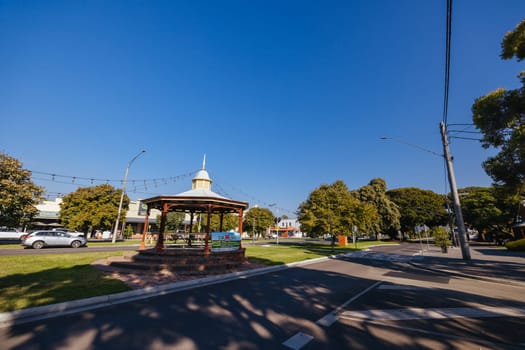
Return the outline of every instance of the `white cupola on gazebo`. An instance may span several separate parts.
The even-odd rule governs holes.
[[[192,190],[201,189],[211,191],[211,185],[212,181],[210,178],[208,173],[205,168],[206,164],[206,155],[204,155],[203,160],[202,166],[201,170],[198,171],[195,176],[192,180]]]

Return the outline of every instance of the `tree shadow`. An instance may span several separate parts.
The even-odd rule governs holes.
[[[336,322],[332,327],[322,327],[315,322],[335,309],[346,301],[375,283],[376,279],[357,277],[352,275],[365,261],[345,260],[332,271],[328,271],[331,261],[321,265],[292,268],[266,274],[183,291],[148,299],[12,327],[1,337],[8,348],[19,349],[69,348],[86,349],[270,349],[284,348],[281,343],[301,331],[315,338],[305,349],[347,348],[358,349],[372,348],[407,349],[425,348],[429,339],[440,344],[441,348],[456,348],[458,339],[434,337],[428,334],[396,329],[386,325],[367,322]],[[502,337],[503,322],[494,326],[494,319],[474,320],[467,324],[452,320],[431,320],[409,323],[414,328],[448,332],[478,339],[482,338],[501,345],[525,340],[519,335],[512,339]],[[366,310],[372,308],[401,308],[421,305],[418,298],[440,290],[424,288],[404,292],[402,299],[399,291],[377,288],[348,305],[346,309]],[[431,296],[425,307],[444,305],[467,307],[473,302],[496,306],[508,305],[509,301],[489,297],[483,294],[456,292],[439,298]],[[523,328],[523,320],[514,320],[509,325]],[[391,263],[393,268],[407,268],[406,264]]]

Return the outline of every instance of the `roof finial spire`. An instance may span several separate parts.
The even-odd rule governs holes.
[[[206,154],[204,153],[202,166],[202,170],[205,170],[206,160]]]

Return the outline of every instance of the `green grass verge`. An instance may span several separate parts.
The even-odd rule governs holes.
[[[513,251],[525,251],[525,239],[519,239],[521,240],[511,241],[507,242],[505,246],[508,250]]]
[[[114,293],[130,290],[131,288],[119,280],[105,276],[102,272],[90,265],[94,261],[111,256],[123,256],[124,252],[102,252],[100,253],[68,254],[46,254],[38,255],[6,256],[0,257],[0,291],[0,312],[3,312],[73,300]]]
[[[246,249],[246,257],[252,262],[261,263],[267,265],[276,265],[328,256],[366,248],[366,247],[383,242],[357,242],[357,248],[353,248],[353,244],[343,247],[335,246],[333,250],[329,244],[318,244],[311,243],[299,244],[288,241],[282,242],[280,244],[252,245],[247,241],[243,241],[243,245]]]
[[[51,254],[8,256],[0,257],[0,264],[2,268],[0,272],[0,312],[6,312],[67,301],[126,291],[132,289],[119,280],[106,276],[90,264],[95,261],[111,256],[122,256],[126,251],[107,252],[74,254]],[[249,261],[269,265],[276,265],[317,258],[356,250],[349,247],[334,247],[333,252],[330,244],[315,244],[283,241],[279,244],[251,245],[247,240],[242,243],[246,249],[246,255]],[[368,246],[385,242],[358,242],[357,249],[362,249]]]

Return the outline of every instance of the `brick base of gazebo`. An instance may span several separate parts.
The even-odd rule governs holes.
[[[245,262],[245,248],[238,249],[231,251],[205,252],[202,248],[172,248],[168,247],[159,253],[155,248],[151,249],[139,250],[137,255],[127,256],[121,260],[111,261],[109,266],[125,269],[147,271],[156,271],[167,270],[178,273],[191,274],[205,274],[208,272],[213,273],[230,270],[239,266]]]

